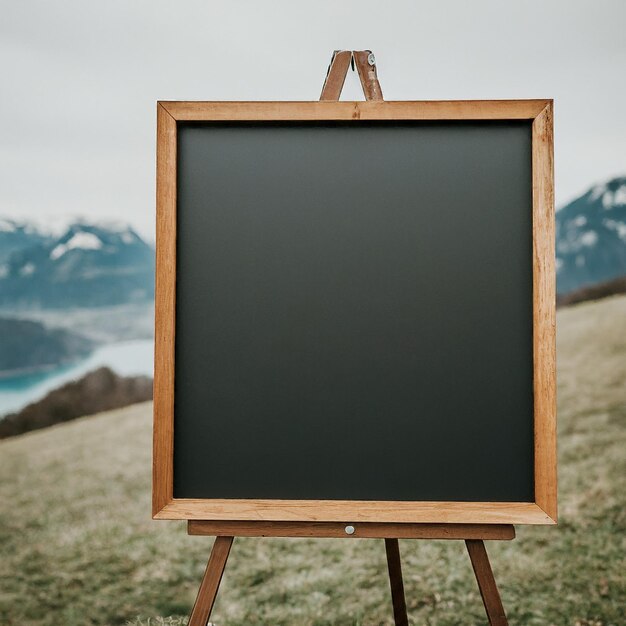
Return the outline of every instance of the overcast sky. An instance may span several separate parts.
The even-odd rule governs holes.
[[[595,183],[626,171],[626,0],[551,0],[506,2],[502,0],[448,0],[418,1],[319,0],[312,2],[262,0],[178,1],[131,0],[0,0],[0,215],[37,219],[50,224],[76,216],[129,220],[146,237],[154,239],[155,103],[157,99],[222,100],[317,100],[333,48],[374,50],[385,100],[446,99],[555,98],[556,199],[559,206]],[[357,79],[349,74],[342,99],[363,99]]]

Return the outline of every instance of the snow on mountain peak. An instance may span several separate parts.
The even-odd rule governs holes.
[[[110,233],[114,233],[119,235],[130,234],[133,232],[132,226],[128,223],[120,220],[110,219],[99,219],[91,222],[79,220],[75,225],[79,227],[81,226],[94,227]]]
[[[626,185],[622,185],[613,191],[609,190],[605,191],[602,196],[602,202],[603,208],[607,210],[612,208],[615,206],[619,206],[626,205]]]
[[[101,221],[100,224],[102,227],[121,234],[125,233],[129,233],[131,229],[130,225],[126,223],[121,221],[110,220],[108,221]]]
[[[598,234],[594,231],[590,230],[583,233],[580,237],[579,241],[582,246],[590,247],[596,244],[598,240]]]
[[[562,294],[590,285],[626,275],[626,176],[619,176],[602,182],[590,188],[587,192],[560,209],[556,214],[558,291]]]
[[[590,201],[595,201],[604,194],[607,190],[607,183],[602,183],[593,187],[590,191],[590,195],[589,197]]]
[[[594,202],[600,199],[604,209],[610,209],[614,206],[626,205],[626,177],[622,176],[598,184],[592,187],[587,193],[588,198],[590,202]]]
[[[57,245],[50,253],[50,257],[52,260],[56,260],[65,254],[69,250],[75,249],[96,250],[101,249],[103,246],[102,241],[95,235],[91,233],[83,231],[78,231],[66,242]]]
[[[14,222],[10,220],[4,219],[0,219],[0,232],[15,232],[16,228],[16,226]]]
[[[620,239],[626,242],[626,223],[620,221],[608,219],[604,219],[603,222],[604,226],[610,230],[615,231]]]
[[[24,276],[28,276],[32,275],[35,271],[36,270],[36,266],[31,262],[27,262],[19,271],[20,275]]]

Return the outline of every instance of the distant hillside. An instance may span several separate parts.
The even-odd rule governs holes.
[[[88,356],[94,347],[94,342],[83,336],[67,330],[48,328],[40,322],[18,319],[0,318],[0,377],[43,370],[72,362]]]
[[[97,307],[139,302],[150,302],[154,295],[154,250],[129,226],[109,226],[84,223],[76,223],[71,225],[61,237],[41,241],[32,246],[14,250],[0,267],[0,306],[6,308],[56,308]]]
[[[587,192],[558,211],[556,217],[557,281],[557,290],[559,294],[566,294],[584,287],[626,276],[626,177],[619,177],[594,187]]]
[[[0,441],[0,554],[0,623],[13,626],[184,625],[203,575],[212,539],[187,536],[183,522],[151,521],[152,405],[141,404]],[[626,299],[625,295],[558,311],[558,378],[559,526],[519,526],[515,541],[491,541],[487,547],[511,626],[623,626],[626,601],[624,550],[626,517]],[[236,539],[213,615],[213,622],[225,626],[315,626],[393,624],[384,547],[381,540],[255,539]],[[487,623],[472,569],[461,541],[400,541],[410,624],[474,626]],[[468,444],[480,455],[480,440]]]
[[[14,252],[40,245],[44,245],[52,240],[52,237],[41,232],[34,225],[27,222],[21,222],[11,219],[0,218],[0,264],[4,264]],[[2,267],[0,265],[0,276],[1,278]]]
[[[103,367],[89,373],[79,380],[70,382],[49,393],[42,399],[27,406],[19,412],[8,415],[0,420],[0,439],[39,429],[87,415],[146,401],[152,399],[152,380],[146,376],[120,377],[108,368]]]
[[[626,276],[588,286],[585,286],[565,294],[559,294],[557,297],[557,306],[566,306],[588,301],[596,300],[615,295],[626,294]]]

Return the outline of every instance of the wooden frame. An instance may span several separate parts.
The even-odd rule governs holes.
[[[233,102],[158,102],[157,107],[157,230],[154,406],[153,517],[159,519],[208,520],[219,522],[344,522],[478,524],[555,524],[557,519],[555,319],[555,260],[553,186],[553,105],[551,100],[510,100],[503,101]],[[174,356],[176,259],[176,175],[177,121],[221,121],[355,120],[532,120],[533,325],[535,502],[429,502],[304,500],[174,499],[173,494]]]
[[[461,539],[482,540],[511,540],[515,538],[515,529],[513,525],[493,524],[481,524],[373,523],[369,522],[347,526],[343,523],[333,522],[271,522],[217,521],[189,520],[187,531],[189,535],[208,536],[269,537],[285,537],[345,538],[424,539],[457,540]]]

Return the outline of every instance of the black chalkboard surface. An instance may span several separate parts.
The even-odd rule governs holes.
[[[175,376],[173,489],[174,498],[236,498],[520,502],[534,502],[531,120],[485,121],[178,123]]]

